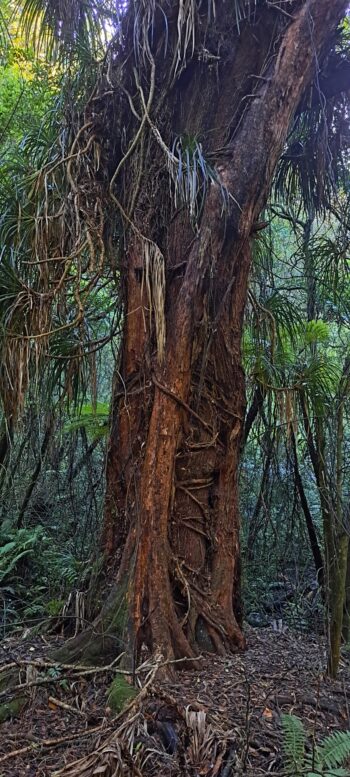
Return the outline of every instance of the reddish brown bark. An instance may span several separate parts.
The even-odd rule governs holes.
[[[192,656],[209,640],[214,651],[221,652],[245,646],[239,622],[239,522],[237,474],[245,409],[244,378],[241,363],[240,341],[250,262],[250,234],[267,197],[273,175],[291,121],[311,77],[325,41],[346,8],[345,0],[310,0],[290,5],[294,18],[263,5],[255,26],[245,25],[238,36],[233,8],[218,2],[215,23],[208,34],[206,13],[197,20],[201,46],[218,56],[217,60],[194,57],[177,83],[160,103],[156,120],[169,144],[175,133],[201,138],[230,197],[223,215],[222,189],[215,183],[209,187],[198,231],[194,233],[184,209],[174,214],[168,180],[163,182],[164,157],[151,130],[148,137],[149,153],[134,217],[138,237],[133,234],[127,260],[126,315],[121,367],[115,382],[112,427],[108,458],[104,545],[108,557],[116,563],[117,585],[128,584],[129,637],[134,657],[144,642],[151,650],[160,649],[167,658]],[[167,333],[165,359],[160,365],[148,316],[140,232],[158,243],[165,257],[167,277],[165,316]],[[166,81],[162,23],[157,42],[157,25],[153,32],[159,92]],[[176,23],[167,5],[169,40],[176,40]],[[125,189],[131,193],[135,178],[135,169]]]
[[[144,437],[148,421],[147,416],[148,397],[151,387],[149,371],[147,364],[147,325],[149,314],[145,290],[141,283],[143,268],[141,255],[133,245],[128,254],[124,339],[121,364],[115,368],[111,426],[106,472],[107,484],[104,527],[102,544],[109,563],[118,565],[125,542],[136,514]]]

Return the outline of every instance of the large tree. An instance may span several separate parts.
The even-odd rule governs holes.
[[[76,653],[115,649],[116,633],[124,630],[135,661],[143,644],[169,658],[195,657],[198,648],[210,645],[218,653],[244,646],[239,595],[240,565],[237,475],[245,410],[244,376],[241,363],[241,335],[251,257],[251,246],[294,115],[312,103],[323,104],[327,83],[334,83],[328,53],[336,51],[336,30],[346,11],[346,0],[234,1],[160,0],[137,0],[122,4],[116,23],[117,35],[110,44],[95,88],[75,124],[70,150],[40,172],[35,191],[36,214],[41,191],[40,218],[35,221],[35,247],[39,281],[49,300],[56,300],[70,278],[76,326],[84,321],[84,299],[106,266],[113,267],[122,287],[124,325],[120,359],[115,373],[108,458],[103,544],[113,588],[92,629],[72,643]],[[47,18],[64,44],[84,24],[85,3],[72,2],[68,20],[64,3],[46,2]],[[41,334],[56,329],[47,308],[35,306],[34,322]],[[90,277],[82,287],[81,277],[88,267]],[[13,371],[13,341],[8,361]],[[323,92],[320,86],[320,67],[324,73]]]

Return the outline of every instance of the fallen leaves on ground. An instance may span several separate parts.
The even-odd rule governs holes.
[[[144,694],[132,704],[129,711],[113,719],[107,701],[113,670],[84,675],[71,670],[46,666],[52,645],[38,637],[33,641],[9,639],[2,642],[2,666],[12,664],[18,669],[18,680],[23,683],[23,668],[32,662],[31,683],[26,690],[28,701],[19,718],[3,723],[0,728],[0,777],[47,777],[58,772],[69,775],[142,775],[146,777],[224,777],[241,774],[254,777],[283,770],[280,715],[287,712],[301,717],[309,733],[319,739],[337,729],[350,729],[350,670],[347,658],[343,658],[338,679],[334,681],[324,676],[325,650],[323,639],[290,632],[278,633],[270,629],[256,629],[247,627],[248,651],[224,657],[206,654],[201,661],[201,672],[189,670],[178,672],[175,680],[160,681],[155,674]]]

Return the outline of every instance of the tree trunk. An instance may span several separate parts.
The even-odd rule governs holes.
[[[4,419],[1,424],[0,431],[0,465],[1,475],[6,472],[6,467],[7,461],[13,440],[14,428],[12,417],[7,421]]]
[[[342,638],[344,643],[348,645],[350,640],[350,555],[348,547],[347,561],[347,565],[345,587],[344,608],[343,617]]]
[[[275,442],[274,436],[269,436],[266,448],[264,451],[264,456],[265,458],[263,470],[258,497],[252,514],[249,519],[249,523],[247,543],[247,558],[248,562],[253,562],[255,555],[255,544],[263,522],[258,520],[262,507],[266,513],[266,503],[270,484],[271,466],[272,459]]]
[[[23,528],[26,512],[34,490],[39,478],[49,445],[55,430],[55,419],[54,412],[50,411],[47,418],[45,432],[43,438],[37,463],[33,472],[28,486],[17,518],[16,525],[17,529]]]
[[[168,22],[154,18],[149,78],[143,80],[143,90],[158,101],[132,172],[126,170],[122,215],[130,231],[126,255],[125,326],[121,360],[114,385],[112,424],[107,463],[107,488],[103,545],[116,584],[93,631],[72,643],[76,656],[85,651],[87,640],[94,641],[94,653],[110,645],[116,625],[127,624],[128,649],[136,661],[143,644],[153,651],[159,648],[167,659],[192,657],[207,646],[219,653],[244,647],[239,590],[240,566],[237,476],[245,409],[244,377],[241,362],[241,336],[250,264],[250,234],[269,193],[273,173],[287,135],[291,119],[312,76],[322,45],[345,9],[346,1],[309,0],[291,5],[293,17],[266,6],[257,11],[256,25],[244,23],[238,34],[234,4],[217,3],[215,21],[208,22],[207,11],[196,19],[196,53],[167,91],[162,90],[171,70],[164,53],[164,40],[177,41],[182,18],[176,1],[164,6]],[[204,207],[194,231],[185,208],[174,209],[158,128],[171,148],[173,136],[199,139],[221,183],[208,182]],[[161,312],[162,285],[154,279],[155,259],[145,254],[145,236],[160,248],[165,264],[165,307]],[[155,325],[165,324],[166,340],[164,359],[156,346]],[[96,631],[102,635],[97,648]],[[120,197],[113,200],[120,209]]]
[[[328,646],[328,672],[332,677],[336,677],[339,666],[344,607],[346,603],[346,586],[347,562],[349,539],[342,512],[343,428],[343,399],[340,399],[337,411],[336,460],[335,483],[331,479],[327,470],[325,426],[325,416],[321,413],[315,416],[315,436],[312,430],[305,396],[301,393],[300,398],[304,425],[309,453],[314,472],[319,495],[323,524],[324,550],[325,559],[324,570],[324,586],[326,610],[326,629]],[[336,497],[334,501],[334,484]]]
[[[324,565],[316,531],[305,492],[299,467],[298,456],[297,443],[294,430],[291,425],[290,430],[294,464],[294,476],[300,502],[304,515],[312,553],[314,561],[317,581],[324,599]]]

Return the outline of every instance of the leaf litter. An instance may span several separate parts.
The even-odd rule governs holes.
[[[326,650],[322,637],[286,631],[279,633],[270,628],[260,629],[247,627],[248,651],[220,658],[206,653],[200,661],[201,670],[185,669],[166,679],[159,672],[161,657],[145,665],[144,672],[140,674],[142,689],[116,717],[108,706],[108,693],[116,670],[113,665],[94,671],[53,665],[48,656],[58,642],[37,637],[24,640],[12,637],[3,641],[1,648],[0,683],[0,704],[6,701],[6,693],[1,687],[1,678],[8,667],[15,668],[26,702],[19,716],[0,725],[0,777],[60,777],[89,777],[96,774],[105,777],[234,777],[245,774],[252,777],[283,772],[281,713],[290,713],[302,719],[311,739],[321,740],[333,731],[350,729],[350,670],[348,653],[344,650],[338,680],[332,680],[325,676]]]

